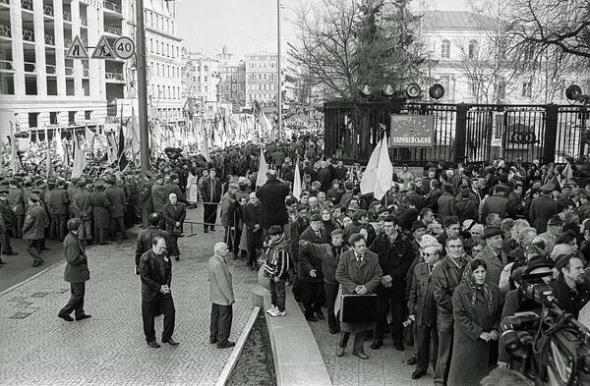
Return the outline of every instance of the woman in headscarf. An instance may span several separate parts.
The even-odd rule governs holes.
[[[486,282],[487,265],[482,259],[474,259],[469,263],[464,272],[461,283],[455,290],[452,298],[454,321],[454,333],[452,358],[447,385],[452,386],[467,386],[478,385],[489,372],[490,367],[495,364],[497,357],[497,348],[499,336],[499,327],[502,308],[502,299],[500,291],[497,285]]]

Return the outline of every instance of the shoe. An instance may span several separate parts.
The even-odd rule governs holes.
[[[217,343],[217,348],[220,349],[231,348],[235,346],[236,345],[235,342],[227,341],[222,343],[221,342]]]
[[[8,253],[5,254],[8,256],[13,256],[18,255],[18,253],[14,251],[12,251]]]
[[[415,371],[411,374],[411,378],[415,380],[415,379],[419,379],[425,375],[426,375],[426,371]]]
[[[37,261],[33,262],[32,266],[35,267],[37,267],[43,264],[45,262],[43,261]]]
[[[277,310],[279,309],[273,309],[268,312],[268,314],[272,317],[276,317],[279,311]]]
[[[369,356],[365,353],[362,351],[357,352],[359,353],[353,353],[353,355],[358,357],[359,358],[364,360],[369,359]]]
[[[147,344],[149,347],[156,348],[160,348],[161,346],[155,341],[149,341],[151,342],[147,342]]]
[[[383,345],[383,341],[380,339],[375,339],[371,345],[371,349],[375,350],[380,349]]]
[[[394,342],[394,344],[393,345],[396,350],[400,351],[404,351],[404,346],[402,342]]]
[[[218,342],[217,339],[218,338],[210,338],[209,341],[210,344],[216,344]]]
[[[204,231],[204,233],[208,233],[208,229],[205,228]]]
[[[337,334],[341,331],[340,328],[333,328],[329,330],[330,334]]]
[[[64,320],[69,322],[73,322],[75,320],[69,315],[64,315],[58,314],[58,317],[63,319]]]
[[[324,320],[325,318],[322,312],[323,311],[320,311],[316,312],[316,317],[320,320]]]
[[[210,230],[213,232],[215,232],[215,230],[212,226]]]
[[[278,311],[273,314],[270,316],[277,317],[281,317],[287,315],[286,310],[282,311],[280,311],[276,310]]]
[[[1,260],[0,261],[0,265],[4,265],[7,264],[5,261]]]
[[[417,362],[417,358],[413,356],[409,359],[408,358],[407,364],[410,365],[415,365]]]
[[[179,343],[175,341],[171,338],[166,339],[168,340],[162,340],[163,343],[167,343],[171,345],[172,346],[180,345],[179,344]]]
[[[83,314],[79,316],[76,316],[76,320],[79,321],[86,319],[91,317],[91,315],[87,314]]]
[[[345,350],[343,347],[338,347],[336,351],[336,355],[339,357],[340,357],[344,356]]]
[[[309,314],[305,316],[307,320],[313,322],[317,322],[318,320],[313,314]]]
[[[181,260],[180,259],[180,256],[176,256],[175,259],[177,261]]]
[[[267,312],[267,313],[272,315],[273,312],[278,311],[278,308],[277,307],[273,305],[272,307],[265,311]]]

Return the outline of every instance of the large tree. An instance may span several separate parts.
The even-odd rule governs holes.
[[[383,0],[320,0],[318,4],[303,4],[298,12],[299,44],[295,53],[300,65],[323,86],[326,97],[355,100],[359,97],[358,90],[361,85],[367,84],[375,90],[385,84],[390,84],[398,89],[404,88],[409,82],[418,78],[423,59],[420,45],[416,43],[414,33],[418,18],[410,13],[408,6],[409,0],[399,0],[386,2]]]

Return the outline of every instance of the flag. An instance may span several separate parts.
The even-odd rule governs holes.
[[[62,138],[61,134],[61,130],[60,128],[56,128],[54,134],[55,141],[56,145],[56,154],[63,160],[65,153],[63,146]]]
[[[83,171],[86,166],[86,158],[84,152],[80,147],[78,135],[74,132],[73,136],[74,144],[74,152],[75,150],[74,158],[74,162],[71,177],[74,178],[78,178],[82,175]]]
[[[293,196],[298,200],[299,200],[301,195],[302,189],[302,184],[299,166],[299,159],[297,159],[296,164],[294,175],[293,192]]]
[[[361,192],[363,194],[373,193],[376,200],[381,200],[388,190],[392,187],[393,183],[392,177],[393,173],[393,167],[390,160],[386,140],[385,134],[384,136],[372,153],[360,184]]]
[[[131,138],[131,150],[133,155],[136,155],[139,151],[140,153],[140,141],[137,118],[135,114],[133,106],[132,107],[132,116],[130,121],[129,121],[131,126],[129,131],[128,132]]]
[[[16,138],[14,134],[14,132],[12,128],[13,123],[11,122],[10,121],[11,129],[10,137],[11,153],[11,167],[13,171],[15,173],[21,170],[22,166],[20,160],[18,156],[18,146],[16,142]]]
[[[259,167],[257,176],[256,185],[258,187],[263,185],[267,182],[267,178],[266,174],[268,170],[268,167],[265,158],[262,146],[261,148],[259,160]]]
[[[126,144],[125,143],[125,138],[123,120],[122,118],[121,120],[119,132],[119,135],[118,150],[117,154],[118,158],[119,170],[124,170],[128,163],[127,159],[125,155]]]
[[[46,163],[47,173],[46,178],[49,178],[52,173],[51,154],[51,147],[48,135],[48,130],[46,125],[44,128],[45,133],[46,149]]]
[[[208,141],[208,136],[207,129],[208,125],[202,125],[201,129],[202,133],[201,152],[205,159],[209,162],[211,162],[211,158],[210,158],[208,146],[209,146]]]

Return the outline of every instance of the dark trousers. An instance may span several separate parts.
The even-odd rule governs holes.
[[[367,333],[366,331],[363,331],[354,333],[353,350],[353,354],[357,354],[360,352],[364,352],[364,343],[366,339]],[[339,335],[338,342],[339,347],[346,348],[349,338],[351,333],[349,332],[341,331]]]
[[[209,226],[213,231],[217,218],[217,210],[218,204],[204,204],[204,229],[207,230]]]
[[[35,240],[29,240],[29,245],[27,251],[31,257],[32,257],[34,262],[42,262],[44,261],[40,254],[44,239],[37,239]]]
[[[447,380],[450,366],[450,362],[452,353],[453,341],[453,332],[445,332],[438,330],[438,349],[435,373],[434,378],[434,385],[446,385]]]
[[[224,305],[212,304],[211,313],[210,336],[210,341],[217,341],[218,344],[222,344],[227,342],[229,338],[233,316],[233,310],[232,305]]]
[[[108,228],[101,228],[97,227],[95,222],[94,233],[94,243],[97,244],[103,244],[107,241],[106,238]]]
[[[392,338],[395,343],[402,342],[403,340],[403,324],[406,314],[406,304],[405,295],[402,293],[398,293],[389,288],[385,288],[381,287],[378,292],[378,307],[376,331],[376,338],[382,340],[384,335],[384,331],[387,324],[387,314],[391,307],[392,323]]]
[[[121,232],[123,238],[127,238],[126,231],[126,227],[124,223],[124,217],[120,217],[114,218],[111,217],[110,221],[111,223],[112,236],[112,240],[115,240],[118,232]]]
[[[285,310],[285,301],[286,297],[285,288],[285,281],[279,280],[281,281],[276,282],[272,277],[269,282],[269,288],[271,295],[271,303],[276,306],[279,310],[281,312]]]
[[[75,310],[75,316],[78,317],[84,314],[84,304],[85,286],[85,282],[80,283],[70,283],[71,291],[71,296],[69,302],[60,310],[59,314],[60,316],[69,315]]]
[[[7,254],[15,252],[14,251],[11,245],[10,236],[9,232],[7,231],[0,235],[1,250],[3,254]]]
[[[50,221],[50,238],[54,240],[61,241],[65,240],[66,233],[67,219],[67,215],[60,215],[52,214]]]
[[[438,333],[434,322],[432,326],[416,326],[417,333],[415,344],[417,352],[417,363],[416,370],[425,372],[427,371],[432,358],[433,369],[436,369],[436,364],[438,352]]]
[[[91,218],[86,220],[82,220],[82,225],[81,223],[80,230],[79,239],[85,241],[92,241],[93,236],[92,231],[92,222]]]
[[[313,282],[301,281],[301,293],[306,315],[311,315],[316,312],[321,312],[322,305],[324,297],[324,287],[322,282]]]
[[[24,221],[25,215],[23,214],[21,215],[16,215],[15,218],[15,225],[14,230],[15,234],[15,238],[22,239],[23,235],[23,231]]]
[[[247,236],[247,240],[248,256],[250,266],[255,266],[257,262],[257,250],[261,248],[261,242],[262,230],[255,232],[251,231],[253,230],[248,230]]]
[[[173,300],[171,295],[166,295],[158,293],[153,300],[148,300],[142,299],[142,313],[144,333],[146,337],[147,342],[156,341],[154,322],[155,317],[159,312],[161,310],[164,316],[164,326],[162,334],[162,341],[165,341],[171,338],[173,334],[175,325],[175,309]]]
[[[332,330],[340,328],[339,322],[336,317],[334,313],[334,307],[338,291],[339,285],[340,284],[336,284],[325,282],[324,281],[325,300],[327,311],[329,329]]]
[[[170,243],[169,248],[170,248],[168,252],[173,257],[180,256],[180,253],[178,245],[178,236],[175,235],[171,232],[169,232],[169,237],[168,239]]]

